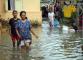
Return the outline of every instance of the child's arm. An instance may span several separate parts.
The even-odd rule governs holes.
[[[11,36],[11,28],[9,28],[9,33]]]
[[[19,37],[20,39],[21,37],[21,36],[16,28],[16,32]]]
[[[55,18],[55,14],[53,14],[54,19]]]
[[[31,32],[37,39],[38,37],[31,28]]]

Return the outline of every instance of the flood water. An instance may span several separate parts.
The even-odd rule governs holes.
[[[49,30],[48,26],[49,26],[47,22],[45,20],[42,25],[42,27],[34,28],[34,30],[39,37],[37,40],[33,35],[33,42],[31,46],[31,50],[27,52],[23,53],[21,52],[16,48],[17,49],[12,49],[12,46],[11,39],[8,32],[5,32],[1,33],[0,39],[1,39],[0,41],[2,41],[0,44],[0,60],[83,60],[83,56],[81,48],[81,46],[83,43],[82,31],[81,33],[75,33],[73,32],[67,33],[67,31],[60,31],[60,30],[56,28],[51,31]]]

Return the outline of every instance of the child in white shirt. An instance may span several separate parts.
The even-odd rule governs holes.
[[[52,9],[50,9],[48,15],[50,28],[53,28],[54,26],[54,11],[53,13]]]

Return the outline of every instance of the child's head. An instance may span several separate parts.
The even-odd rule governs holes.
[[[59,17],[55,16],[56,19],[59,19],[57,18]]]
[[[53,10],[51,6],[49,9],[49,12],[53,12]]]
[[[20,14],[21,19],[24,20],[26,19],[26,11],[21,11]]]
[[[18,14],[19,13],[15,10],[13,10],[12,14],[14,18],[16,18]]]

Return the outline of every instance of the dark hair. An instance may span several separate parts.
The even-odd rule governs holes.
[[[26,18],[27,20],[27,17]]]
[[[49,12],[53,11],[52,7],[49,7]]]
[[[58,19],[58,16],[55,16],[56,19]]]
[[[22,13],[25,13],[26,15],[26,11],[21,11],[20,14],[21,17]]]
[[[16,9],[15,11],[14,9],[12,13],[16,12],[17,13]]]

